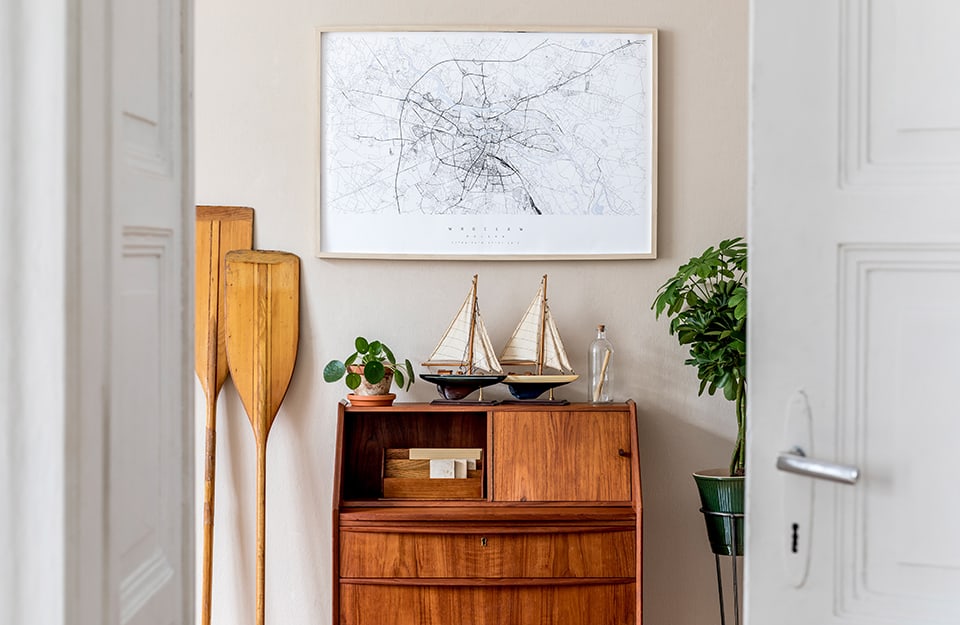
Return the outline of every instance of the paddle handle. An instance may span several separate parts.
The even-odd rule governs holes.
[[[217,381],[218,361],[218,330],[217,307],[212,307],[208,324],[208,328],[212,329],[212,336],[207,337],[206,407],[205,452],[203,525],[202,581],[201,596],[201,625],[210,625],[211,613],[215,490],[216,446],[216,413],[218,389]]]
[[[266,507],[265,503],[266,485],[266,437],[262,441],[258,441],[257,448],[258,463],[257,468],[257,500],[258,504],[257,515],[257,538],[256,557],[257,575],[256,584],[257,588],[256,611],[256,625],[264,625],[265,621],[265,527]]]
[[[207,397],[207,411],[205,457],[204,503],[203,512],[203,551],[202,574],[202,604],[201,625],[209,625],[211,616],[212,564],[215,488],[215,473],[216,439],[215,423],[216,419],[216,392],[212,390]]]
[[[216,404],[219,385],[218,380],[219,335],[221,267],[220,248],[221,228],[219,223],[211,223],[209,234],[209,246],[205,260],[207,264],[206,307],[205,366],[200,379],[206,395],[206,414],[202,564],[201,607],[201,625],[211,625],[212,585],[212,558],[215,491],[216,423]],[[198,271],[202,261],[198,258]],[[198,246],[198,256],[202,255]],[[198,281],[198,292],[201,286]]]

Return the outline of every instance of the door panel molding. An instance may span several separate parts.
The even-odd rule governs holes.
[[[170,562],[161,550],[157,549],[150,558],[145,560],[120,583],[120,623],[124,625],[132,621],[135,615],[151,600],[162,592],[174,577],[174,570]]]
[[[953,529],[960,507],[955,498],[935,495],[951,493],[955,478],[939,469],[939,459],[952,452],[960,431],[960,411],[954,398],[956,372],[955,355],[960,349],[959,310],[943,304],[936,295],[939,289],[960,291],[960,245],[926,244],[846,244],[839,246],[840,324],[842,343],[838,345],[838,444],[840,460],[860,466],[863,475],[860,487],[839,490],[834,529],[839,548],[835,551],[836,611],[844,620],[883,616],[912,622],[939,617],[960,584],[960,538]]]
[[[116,27],[114,33],[118,48],[128,52],[117,60],[117,73],[120,79],[117,103],[122,116],[121,129],[124,150],[129,164],[146,172],[168,177],[174,176],[175,146],[174,137],[178,103],[171,80],[178,76],[179,44],[174,34],[180,23],[176,10],[177,0],[142,0],[138,2],[117,2],[114,6]]]
[[[840,3],[841,150],[840,179],[843,187],[873,186],[960,185],[960,85],[947,77],[955,75],[955,59],[960,57],[960,42],[951,28],[931,29],[927,18],[935,14],[946,23],[957,24],[960,19],[960,6],[950,0],[883,0],[846,0]]]

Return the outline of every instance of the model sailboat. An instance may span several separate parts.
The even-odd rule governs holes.
[[[547,275],[544,275],[538,291],[500,355],[499,361],[505,365],[524,365],[536,367],[536,373],[520,374],[508,374],[504,380],[514,398],[527,400],[538,398],[545,390],[550,390],[552,399],[552,388],[575,381],[579,376],[574,373],[566,353],[555,322],[547,304]],[[555,370],[556,374],[544,374],[544,367]]]
[[[442,397],[447,400],[460,400],[476,390],[502,381],[505,377],[481,318],[477,298],[477,275],[474,275],[471,288],[460,309],[433,352],[423,366],[439,368],[436,373],[421,374],[421,378],[436,385]],[[445,369],[441,367],[453,367],[456,369]]]

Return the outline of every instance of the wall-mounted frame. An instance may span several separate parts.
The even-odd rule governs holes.
[[[319,257],[497,259],[591,259],[656,258],[657,173],[657,31],[653,29],[527,29],[520,31],[467,28],[441,31],[405,28],[399,30],[325,29],[318,32],[319,104],[319,196],[317,216],[317,253]]]

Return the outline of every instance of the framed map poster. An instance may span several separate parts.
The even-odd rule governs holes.
[[[428,31],[324,30],[319,32],[319,195],[317,226],[318,257],[565,259],[590,258],[652,258],[656,257],[657,30],[636,29],[619,31],[494,31],[472,30]]]

